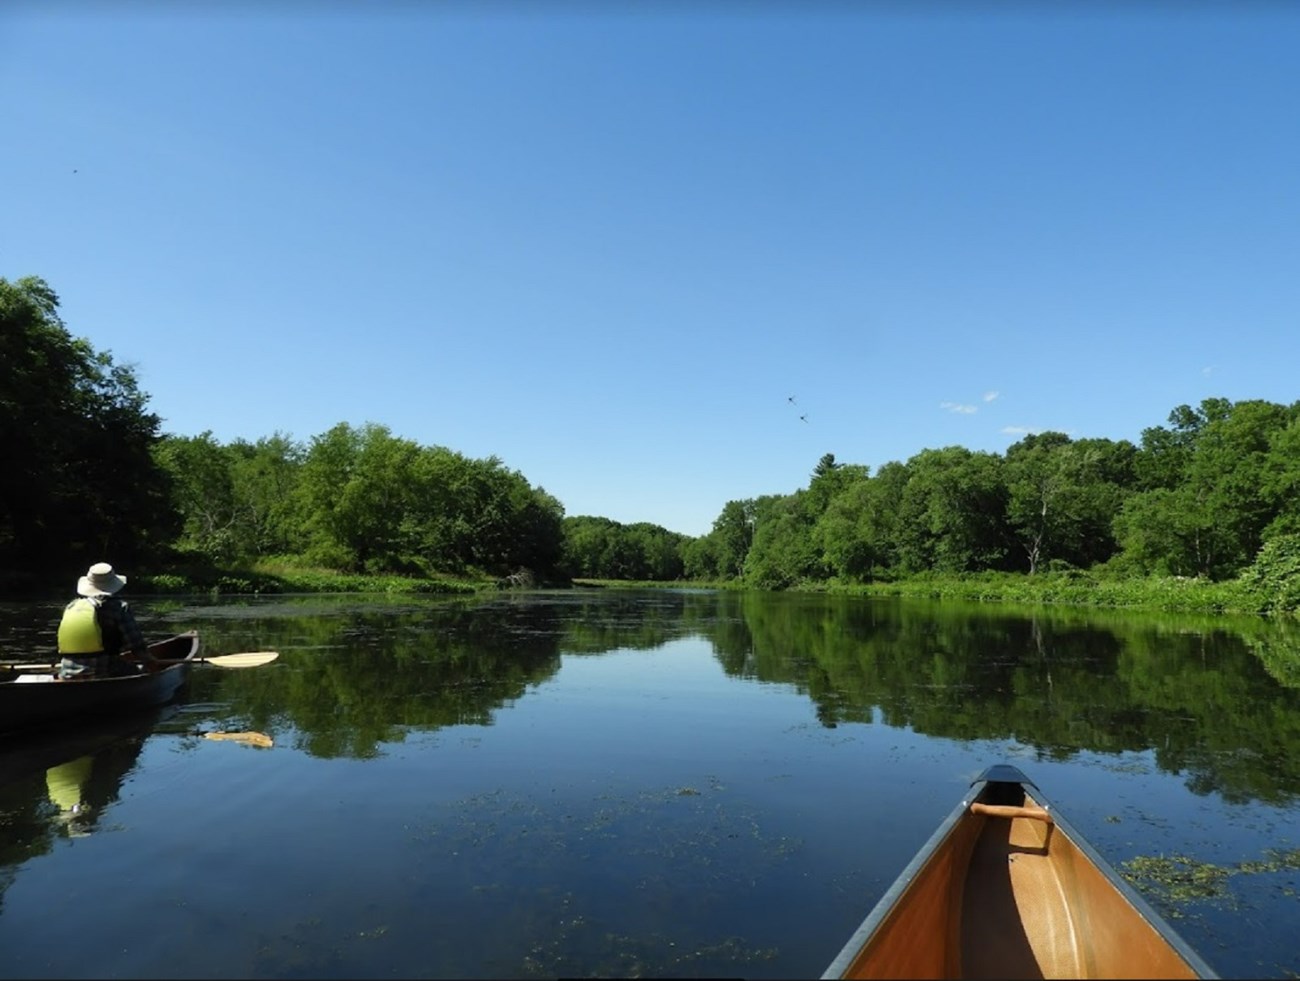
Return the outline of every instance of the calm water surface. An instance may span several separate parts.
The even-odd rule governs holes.
[[[1300,638],[1294,625],[935,605],[808,596],[670,591],[567,591],[452,600],[320,597],[132,602],[151,636],[198,628],[208,654],[279,649],[276,664],[250,670],[199,668],[175,705],[121,723],[42,739],[0,739],[0,976],[37,978],[717,976],[771,978],[816,976],[985,765],[1016,763],[1116,867],[1142,856],[1175,859],[1171,872],[1202,871],[1195,890],[1168,874],[1135,883],[1225,977],[1295,977],[1300,971]],[[0,607],[0,652],[49,651],[61,603]],[[205,738],[222,730],[266,733],[271,749]]]

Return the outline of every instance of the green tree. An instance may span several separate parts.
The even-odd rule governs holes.
[[[470,528],[470,562],[479,568],[501,574],[517,571],[521,568],[548,573],[555,568],[561,558],[563,537],[562,529],[563,509],[559,502],[542,490],[534,490],[520,472],[505,467],[501,460],[494,457],[470,462],[473,511],[467,515]]]
[[[561,566],[565,574],[571,578],[605,578],[603,561],[610,528],[615,522],[608,518],[582,515],[563,518],[564,541]]]
[[[1300,401],[1291,405],[1288,410],[1289,422],[1272,433],[1261,476],[1260,492],[1271,508],[1272,517],[1262,534],[1266,542],[1281,535],[1300,535]]]
[[[862,476],[849,482],[833,498],[814,526],[812,535],[824,562],[834,575],[846,580],[871,580],[897,564],[896,544],[901,496],[907,480],[907,470],[902,463],[891,462],[884,465],[875,477]]]
[[[1113,531],[1114,517],[1137,488],[1136,464],[1137,446],[1126,440],[1113,441],[1108,439],[1088,438],[1076,440],[1072,446],[1083,462],[1082,481],[1072,502],[1074,520],[1070,533],[1062,543],[1061,557],[1075,567],[1086,568],[1108,561],[1120,550]]]
[[[827,509],[837,496],[843,493],[847,488],[869,476],[869,468],[861,465],[837,463],[833,454],[827,453],[820,460],[812,475],[807,494],[803,499],[803,504],[812,520],[817,520]]]
[[[303,449],[280,433],[252,444],[242,439],[223,446],[207,431],[196,437],[165,436],[154,449],[159,465],[171,475],[173,500],[183,519],[180,534],[174,544],[180,552],[225,568],[254,561],[266,555],[294,553],[306,546],[296,491]]]
[[[147,411],[148,397],[140,390],[132,368],[115,363],[109,352],[97,352],[87,340],[71,336],[58,314],[58,294],[40,277],[24,277],[12,282],[0,277],[0,436],[6,451],[6,465],[0,469],[0,568],[51,571],[108,558],[120,566],[158,559],[180,522],[171,504],[168,476],[157,464],[151,451],[159,438],[159,417]]]
[[[232,491],[240,506],[239,539],[241,555],[251,558],[298,552],[306,546],[303,517],[298,504],[297,486],[304,455],[303,447],[279,432],[251,443],[239,439],[228,446]]]
[[[710,533],[715,545],[719,573],[723,578],[732,579],[743,577],[747,556],[753,543],[757,518],[757,501],[752,500],[735,500],[727,502],[719,516],[714,522]]]
[[[448,571],[480,570],[503,576],[524,569],[549,575],[561,564],[564,541],[563,506],[542,488],[533,488],[521,474],[505,467],[497,457],[477,461],[443,447],[421,448],[413,464],[409,508],[405,520],[410,547],[422,563]]]
[[[165,435],[154,448],[156,461],[171,476],[172,500],[182,518],[180,534],[173,544],[181,552],[195,555],[215,564],[230,563],[240,558],[236,532],[237,508],[231,473],[231,458],[226,448],[217,442],[209,430],[195,437]]]
[[[358,429],[343,422],[312,440],[303,463],[299,487],[314,533],[313,552],[322,562],[351,571],[392,571],[401,567],[401,557],[410,551],[408,512],[414,485],[414,463],[420,448],[409,441],[393,437],[387,427],[370,423]]]
[[[825,579],[826,570],[812,536],[813,524],[809,517],[809,509],[804,500],[808,492],[802,490],[788,496],[770,496],[758,500],[756,529],[753,544],[745,561],[744,578],[747,583],[759,589],[784,589],[806,581]]]
[[[650,523],[622,524],[603,517],[581,516],[564,519],[564,570],[570,577],[608,579],[667,581],[682,578],[684,567],[681,551],[685,537]]]
[[[560,501],[541,487],[534,488],[517,472],[514,499],[517,507],[512,515],[514,532],[514,547],[507,557],[508,566],[513,569],[527,569],[550,575],[559,567],[563,546],[563,530],[564,508]]]
[[[640,568],[635,578],[656,581],[672,581],[682,577],[684,568],[680,553],[680,546],[684,537],[652,523],[640,522],[625,526],[625,530],[635,544],[640,556]]]
[[[938,450],[923,450],[907,462],[909,478],[901,496],[898,536],[900,566],[911,572],[927,570],[959,572],[1006,568],[1009,531],[1005,522],[1007,492],[1002,473],[1003,459],[995,455],[954,446]]]
[[[1183,496],[1179,491],[1166,488],[1156,488],[1134,494],[1125,501],[1114,521],[1114,532],[1122,547],[1122,556],[1126,564],[1139,571],[1167,575],[1195,575],[1199,569],[1195,560],[1197,535],[1205,532],[1197,525],[1197,518],[1183,508]]]
[[[1069,516],[1069,499],[1079,482],[1082,461],[1072,450],[1069,436],[1057,431],[1030,435],[1008,448],[1005,456],[1008,493],[1008,520],[1013,535],[1024,551],[1030,575],[1034,575],[1042,562],[1056,552]]]
[[[1132,459],[1135,449],[1132,444],[1093,439],[1074,442],[1066,434],[1050,432],[1029,436],[1009,448],[1004,458],[1008,494],[1007,515],[1010,531],[1026,558],[1031,576],[1050,559],[1063,560],[1074,566],[1086,566],[1109,559],[1117,548],[1111,529],[1113,518],[1133,484]]]
[[[1151,474],[1159,472],[1164,482],[1127,500],[1116,519],[1115,530],[1127,558],[1146,570],[1221,579],[1235,575],[1253,560],[1263,542],[1265,532],[1290,505],[1286,492],[1290,467],[1281,462],[1278,446],[1287,446],[1287,434],[1296,413],[1280,405],[1259,401],[1231,403],[1223,399],[1206,399],[1196,411],[1182,405],[1170,415],[1176,431],[1148,430],[1144,434],[1138,472],[1147,474],[1143,484],[1152,486]],[[1287,527],[1283,521],[1274,530]]]
[[[1182,483],[1201,429],[1212,419],[1220,417],[1227,412],[1228,402],[1222,399],[1206,399],[1197,411],[1186,405],[1181,405],[1172,410],[1167,420],[1170,428],[1154,427],[1143,430],[1141,436],[1141,452],[1137,460],[1137,474],[1140,490],[1159,488],[1174,489]]]
[[[703,581],[711,581],[721,579],[722,575],[716,541],[710,533],[700,536],[686,539],[681,544],[679,549],[683,565],[683,574],[688,580]]]
[[[1198,435],[1186,476],[1185,500],[1190,500],[1206,533],[1200,540],[1214,544],[1197,552],[1198,571],[1215,579],[1235,575],[1254,560],[1263,542],[1263,531],[1278,512],[1263,490],[1273,473],[1270,457],[1274,436],[1285,429],[1290,420],[1288,411],[1281,405],[1257,400],[1229,403],[1224,400],[1208,400],[1202,403],[1202,414],[1207,420]]]

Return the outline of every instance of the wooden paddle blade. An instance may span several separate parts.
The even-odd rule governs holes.
[[[194,659],[199,662],[225,668],[247,668],[261,666],[272,662],[279,657],[279,652],[266,652],[247,652]]]
[[[210,740],[231,741],[256,748],[272,748],[274,744],[271,737],[263,733],[253,731],[243,732],[235,732],[216,731],[204,733],[205,738]]]

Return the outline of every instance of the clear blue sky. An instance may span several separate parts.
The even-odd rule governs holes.
[[[501,461],[560,499],[568,514],[652,522],[689,535],[706,533],[727,501],[796,491],[824,453],[873,468],[948,444],[1001,452],[1029,430],[1136,441],[1178,405],[1209,398],[1300,400],[1300,5],[1292,3],[512,3],[400,2],[134,3],[11,1],[0,6],[0,90],[4,95],[0,277],[41,276],[59,293],[68,329],[135,369],[166,432],[253,440],[279,431],[305,443],[338,423],[380,423],[402,438]]]

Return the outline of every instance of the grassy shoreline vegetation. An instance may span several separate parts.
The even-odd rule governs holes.
[[[895,581],[870,583],[808,582],[786,588],[792,591],[847,595],[1037,606],[1058,606],[1088,609],[1144,611],[1218,616],[1227,615],[1295,617],[1300,610],[1297,600],[1300,581],[1292,581],[1289,587],[1251,581],[1245,577],[1225,582],[1174,576],[1110,579],[1076,570],[1028,575],[1015,573],[923,574]],[[574,585],[597,588],[707,588],[741,590],[755,588],[740,581],[638,581],[579,579]]]
[[[806,580],[785,586],[785,590],[840,595],[1158,612],[1218,616],[1295,616],[1300,613],[1300,536],[1284,536],[1265,546],[1256,561],[1237,577],[1222,581],[1174,575],[1111,576],[1075,569],[1044,571],[1033,574],[988,571],[971,573],[924,573],[867,583],[837,580]],[[578,577],[538,580],[530,575],[499,578],[484,573],[440,576],[364,575],[321,567],[306,567],[283,561],[261,563],[250,569],[199,569],[139,574],[133,584],[136,594],[272,594],[295,593],[462,594],[509,588],[555,587],[761,590],[743,579],[619,579]]]
[[[495,582],[436,578],[428,579],[391,575],[360,575],[320,570],[271,573],[247,570],[239,570],[194,576],[172,573],[142,574],[132,579],[132,591],[137,595],[177,595],[205,593],[215,595],[265,595],[300,593],[468,594],[495,587]]]
[[[1223,582],[1173,576],[1110,580],[1081,571],[1040,573],[1032,577],[1021,574],[988,572],[951,576],[923,574],[909,580],[865,586],[828,586],[830,592],[946,600],[1127,609],[1196,614],[1235,614],[1258,615],[1272,613],[1270,598],[1239,580]]]
[[[155,595],[266,595],[319,593],[465,595],[500,587],[498,581],[488,576],[463,575],[421,576],[389,574],[360,574],[323,567],[304,566],[281,562],[257,564],[246,568],[185,567],[139,572],[131,580],[132,593],[138,596]]]

